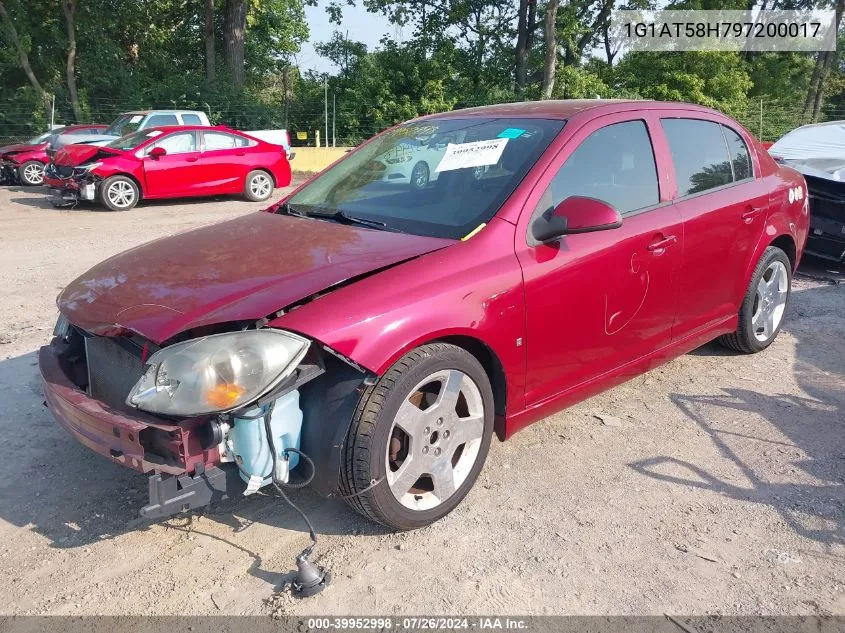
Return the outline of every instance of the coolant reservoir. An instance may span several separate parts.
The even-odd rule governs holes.
[[[265,406],[247,411],[243,417],[235,417],[233,427],[229,434],[233,452],[240,471],[240,476],[248,485],[245,495],[271,483],[273,463],[271,451],[266,435],[264,420],[269,408]],[[290,452],[285,463],[283,452],[285,448],[299,448],[303,415],[299,405],[299,390],[293,390],[276,400],[271,412],[270,424],[275,446],[279,454],[279,460],[282,467],[278,478],[287,483],[289,472],[298,464],[299,458],[298,454]]]

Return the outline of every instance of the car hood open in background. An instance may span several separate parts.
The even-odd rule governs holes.
[[[4,155],[38,150],[46,147],[46,143],[36,144],[19,143],[5,146],[0,146],[0,155]]]
[[[254,212],[243,217],[153,241],[103,261],[67,286],[57,300],[59,309],[73,323],[91,332],[107,334],[121,328],[131,330],[158,344],[186,330],[215,323],[259,319],[346,280],[378,270],[452,244],[452,240],[395,233],[330,222]]]

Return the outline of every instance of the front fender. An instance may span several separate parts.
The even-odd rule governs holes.
[[[269,326],[293,330],[322,343],[376,374],[381,375],[404,354],[423,343],[450,336],[470,337],[486,345],[499,359],[506,378],[507,412],[520,410],[524,393],[525,353],[525,320],[521,270],[513,250],[513,225],[495,218],[486,228],[469,240],[417,258],[335,290],[270,322]]]

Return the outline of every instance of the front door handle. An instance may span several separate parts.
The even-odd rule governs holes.
[[[750,224],[754,219],[764,208],[761,207],[748,206],[745,211],[741,214],[741,218],[746,224]]]
[[[185,159],[188,162],[196,162],[198,159],[198,157],[189,157]]]
[[[656,240],[649,244],[647,248],[650,251],[656,254],[661,254],[668,247],[677,242],[677,237],[674,235],[669,235]]]

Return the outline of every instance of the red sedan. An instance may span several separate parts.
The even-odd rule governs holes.
[[[806,188],[802,175],[776,163],[738,122],[707,108],[677,103],[590,100],[509,104],[439,114],[400,125],[376,136],[268,210],[148,243],[103,262],[70,283],[58,298],[60,317],[53,342],[41,349],[39,359],[46,401],[61,425],[85,445],[118,463],[153,475],[145,517],[163,516],[245,491],[234,487],[224,471],[239,473],[248,493],[266,485],[308,481],[321,495],[344,495],[357,512],[398,530],[424,526],[448,514],[470,490],[484,463],[494,433],[502,440],[535,421],[715,339],[740,353],[760,352],[772,344],[781,328],[809,228]],[[385,180],[386,161],[407,138],[438,153],[427,185]]]
[[[283,148],[224,127],[172,126],[145,129],[120,138],[104,146],[77,144],[59,150],[45,172],[44,183],[53,190],[53,202],[58,206],[74,204],[80,200],[98,200],[111,211],[124,211],[133,208],[139,200],[229,194],[242,194],[250,201],[263,201],[271,196],[273,188],[288,186],[292,174]]]
[[[50,138],[59,134],[75,134],[79,135],[92,134],[101,134],[109,126],[98,124],[79,124],[54,129],[22,143],[4,146],[0,147],[0,183],[9,182],[20,182],[21,184],[33,186],[42,184],[44,167],[49,163],[49,158],[46,152]]]

